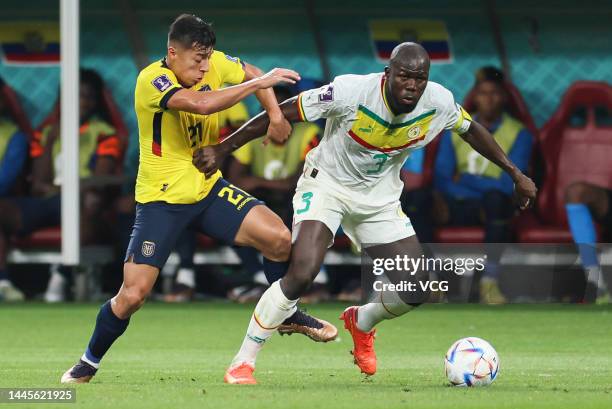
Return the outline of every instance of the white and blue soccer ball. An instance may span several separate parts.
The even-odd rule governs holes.
[[[466,387],[486,386],[491,384],[495,380],[499,373],[499,358],[495,349],[485,340],[475,337],[468,337],[456,341],[449,349],[445,357],[445,364],[446,376],[452,385]]]

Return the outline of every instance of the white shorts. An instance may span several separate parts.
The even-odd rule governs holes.
[[[300,223],[307,220],[316,220],[325,224],[334,236],[341,225],[344,232],[358,248],[390,243],[415,235],[415,231],[410,220],[403,212],[398,198],[391,198],[386,206],[372,206],[352,200],[347,189],[341,186],[334,186],[329,183],[325,183],[309,176],[302,176],[298,184],[293,200],[294,213],[293,220],[292,239],[295,243],[299,231]],[[329,246],[333,245],[333,236]]]

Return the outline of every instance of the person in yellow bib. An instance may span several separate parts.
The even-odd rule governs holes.
[[[194,152],[201,147],[218,144],[218,114],[254,92],[272,119],[266,133],[269,138],[279,141],[287,139],[291,128],[281,111],[270,87],[280,83],[294,83],[300,79],[299,74],[293,70],[276,68],[265,74],[257,68],[214,49],[216,38],[212,26],[196,16],[183,14],[172,23],[169,30],[166,57],[151,64],[139,73],[135,91],[135,109],[138,119],[140,154],[135,197],[137,204],[134,225],[125,258],[123,283],[117,295],[101,307],[91,339],[81,359],[62,376],[61,383],[88,383],[98,370],[101,360],[112,344],[127,328],[131,315],[142,306],[179,235],[186,229],[193,229],[231,244],[256,247],[266,258],[266,269],[272,280],[275,274],[284,273],[291,248],[291,234],[280,218],[255,198],[224,180],[220,172],[205,176],[191,163]],[[288,321],[286,325],[306,324],[320,331],[328,326],[301,312]],[[220,89],[225,83],[238,85]]]
[[[485,225],[485,243],[507,243],[510,238],[510,221],[514,213],[512,198],[514,183],[511,177],[493,162],[483,156],[467,143],[457,133],[447,132],[442,137],[435,164],[434,179],[435,188],[440,194],[434,196],[437,209],[440,209],[438,223],[454,225]],[[503,73],[494,67],[485,67],[478,71],[476,82],[476,110],[474,116],[491,134],[503,151],[522,172],[526,171],[530,159],[533,137],[523,124],[505,112],[506,96]],[[479,284],[480,301],[489,304],[499,304],[507,301],[498,285],[499,263],[500,253],[499,249],[491,246],[488,255],[487,265]]]

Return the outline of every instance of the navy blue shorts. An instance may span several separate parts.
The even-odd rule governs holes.
[[[18,206],[21,215],[22,225],[20,230],[16,233],[19,235],[27,235],[36,230],[46,227],[61,226],[61,195],[58,194],[53,196],[45,198],[37,197],[17,197],[9,199]]]
[[[263,203],[240,189],[230,184],[221,177],[215,184],[209,194],[202,201],[192,204],[171,204],[164,202],[137,203],[134,225],[124,262],[132,256],[135,263],[151,265],[161,269],[167,260],[180,234],[187,228],[203,233],[213,238],[224,241],[228,244],[233,244],[237,233],[244,219],[252,207]]]

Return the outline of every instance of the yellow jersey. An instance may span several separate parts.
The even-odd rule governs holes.
[[[176,204],[190,204],[198,202],[208,195],[214,184],[222,176],[220,171],[208,179],[192,164],[193,152],[200,147],[217,144],[219,139],[218,114],[202,115],[168,109],[167,104],[172,95],[183,88],[164,60],[151,63],[138,74],[135,92],[135,109],[138,123],[140,159],[136,185],[135,199],[139,203],[158,201]],[[209,70],[198,84],[190,89],[203,92],[219,89],[224,83],[237,84],[243,82],[245,76],[244,65],[238,58],[231,57],[219,51],[214,51],[211,56]]]

